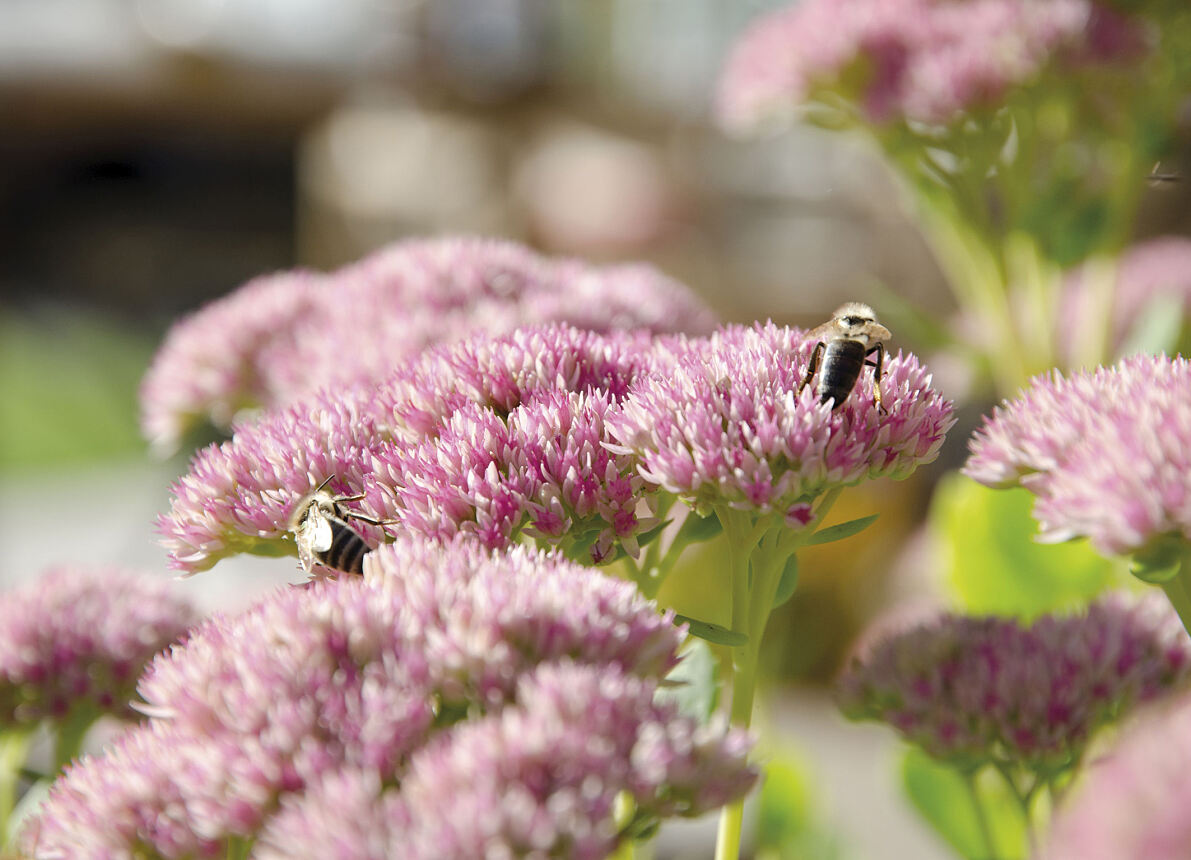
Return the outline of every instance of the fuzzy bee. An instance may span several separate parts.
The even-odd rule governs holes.
[[[311,493],[300,500],[290,518],[289,529],[293,533],[302,567],[308,574],[316,563],[344,573],[362,574],[363,557],[371,550],[365,540],[349,526],[347,520],[354,519],[374,525],[393,524],[392,520],[379,520],[345,508],[342,503],[361,499],[364,495],[334,496],[324,489],[332,478],[328,477]]]
[[[854,387],[865,364],[874,367],[874,403],[882,411],[880,383],[885,353],[884,343],[892,337],[890,331],[878,322],[871,307],[851,301],[839,307],[834,313],[832,319],[811,331],[810,338],[816,341],[806,373],[799,386],[799,393],[810,383],[816,372],[820,372],[817,392],[821,404],[833,399],[833,412],[841,408]],[[875,360],[868,359],[875,353]]]

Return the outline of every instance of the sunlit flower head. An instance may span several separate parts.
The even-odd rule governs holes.
[[[714,315],[691,291],[647,265],[595,267],[572,260],[543,258],[521,245],[497,240],[449,238],[405,241],[381,250],[359,262],[322,276],[298,271],[258,279],[178,323],[167,336],[140,390],[144,434],[163,452],[174,449],[186,431],[203,419],[225,429],[240,409],[283,406],[323,389],[377,382],[430,345],[455,341],[477,331],[494,334],[537,323],[560,321],[595,330],[635,329],[704,333],[715,325]]]
[[[675,626],[673,612],[658,613],[656,607],[641,596],[633,585],[556,556],[521,547],[507,553],[490,553],[474,542],[458,542],[444,547],[427,541],[402,539],[370,555],[364,573],[384,603],[400,608],[403,617],[414,619],[420,631],[419,659],[425,661],[430,682],[442,700],[452,703],[495,705],[509,697],[518,678],[537,664],[563,659],[615,667],[643,677],[662,677],[675,666],[684,631]]]
[[[881,476],[904,477],[920,465],[934,460],[953,421],[951,403],[930,387],[930,376],[913,356],[899,354],[887,360],[881,382],[884,413],[874,403],[873,374],[866,369],[842,408],[833,411],[831,403],[820,404],[813,385],[798,393],[814,345],[804,331],[767,325],[751,327],[727,326],[708,339],[672,345],[672,366],[644,377],[616,415],[607,418],[615,443],[612,450],[636,455],[644,478],[700,507],[722,504],[749,510],[791,512],[796,520],[803,511],[799,506],[830,488]]]
[[[936,757],[972,765],[996,760],[1045,771],[1077,762],[1093,732],[1121,716],[1128,708],[1185,682],[1191,665],[1191,646],[1178,620],[1163,601],[1130,602],[1115,597],[1093,605],[1084,613],[1067,616],[1045,616],[1026,628],[1009,619],[949,615],[879,640],[843,674],[837,686],[842,709],[851,718],[881,720]]]
[[[51,568],[23,587],[5,594],[0,602],[0,725],[8,727],[50,719],[61,720],[78,713],[134,716],[128,708],[139,674],[153,656],[182,635],[199,618],[196,609],[179,594],[174,584],[163,578],[114,567],[63,565]]]
[[[1056,541],[1086,536],[1100,552],[1112,555],[1142,551],[1170,535],[1191,538],[1191,366],[1186,359],[1136,355],[1113,366],[1064,376],[1058,372],[1034,379],[1026,392],[997,408],[973,438],[965,473],[990,487],[1021,485],[1037,495],[1035,513],[1043,539]]]
[[[1052,65],[1067,69],[1137,56],[1144,43],[1139,25],[1092,0],[807,0],[763,16],[737,41],[720,84],[719,113],[724,124],[736,128],[748,127],[775,115],[790,114],[799,104],[820,98],[831,105],[841,98],[853,101],[862,118],[875,124],[899,120],[936,124],[948,123],[962,112],[998,106],[1012,89],[1030,85]]]
[[[1087,766],[1084,778],[1076,785],[1055,816],[1045,850],[1039,855],[1047,860],[1117,860],[1124,857],[1169,860],[1186,857],[1191,840],[1191,818],[1186,813],[1191,800],[1191,698],[1183,696],[1173,702],[1155,707],[1130,724],[1110,751]]]
[[[189,472],[174,483],[170,512],[159,517],[158,526],[173,567],[189,574],[207,569],[223,557],[244,551],[276,555],[297,553],[288,531],[290,517],[300,500],[329,478],[328,492],[345,493],[362,485],[370,453],[384,443],[369,409],[366,390],[340,395],[320,395],[301,405],[274,412],[258,422],[238,427],[232,440],[207,447],[193,458]],[[376,536],[359,526],[375,542]]]
[[[405,821],[406,787],[425,783],[432,794],[437,764],[415,765],[424,756],[455,768],[441,779],[452,785],[464,779],[463,761],[471,758],[477,798],[493,803],[491,821],[522,808],[486,791],[496,785],[549,802],[540,812],[575,820],[561,803],[568,798],[596,803],[599,828],[606,826],[607,806],[621,789],[634,791],[651,815],[694,814],[740,795],[756,777],[745,764],[749,743],[741,734],[695,727],[668,705],[653,703],[659,681],[675,666],[684,631],[628,584],[549,554],[522,549],[507,555],[489,553],[473,542],[444,545],[405,538],[368,556],[365,576],[276,591],[239,616],[215,615],[151,665],[138,688],[150,719],[100,755],[87,758],[60,780],[25,840],[36,858],[84,856],[93,844],[107,857],[144,849],[165,857],[205,856],[232,838],[253,839],[268,825],[270,833],[306,833],[312,846],[334,844],[319,836],[327,827],[352,828],[343,844],[377,844],[360,826],[386,828]],[[332,816],[310,808],[303,795],[325,798],[324,786],[341,786]],[[455,756],[433,752],[474,731],[479,739]],[[402,785],[402,798],[393,807],[383,799],[381,786]],[[561,795],[539,782],[520,783],[522,772],[557,781]],[[430,810],[419,807],[418,818],[429,828],[439,827]],[[493,837],[525,823],[510,819],[490,833]],[[463,791],[457,809],[478,809]],[[527,743],[532,764],[524,771],[521,748]],[[497,745],[476,759],[485,738]],[[421,856],[436,857],[427,836]],[[572,798],[575,785],[595,792]],[[343,785],[341,774],[359,777]]]
[[[440,860],[468,860],[479,856],[605,858],[623,837],[613,818],[614,803],[621,792],[629,792],[645,821],[676,815],[695,815],[745,794],[758,776],[746,759],[751,743],[743,731],[696,727],[669,706],[655,703],[656,685],[613,668],[560,664],[543,666],[520,682],[516,703],[493,715],[461,724],[439,736],[415,755],[399,787],[382,793],[378,784],[358,775],[336,776],[285,810],[265,833],[266,856],[327,857],[301,848],[293,855],[283,845],[346,846],[352,857],[379,858],[394,856]]]
[[[395,520],[390,532],[408,530],[446,540],[464,531],[491,548],[507,547],[524,531],[598,562],[619,548],[634,552],[638,534],[655,526],[650,517],[639,515],[638,504],[650,491],[629,458],[606,450],[606,419],[654,357],[648,336],[621,333],[604,335],[553,324],[497,336],[481,335],[431,350],[380,385],[322,394],[237,427],[233,439],[197,453],[188,474],[175,483],[171,510],[158,521],[173,567],[190,573],[205,570],[227,555],[245,551],[276,555],[296,552],[289,530],[290,517],[304,496],[329,477],[328,491],[339,494],[365,493],[357,509],[374,518]],[[349,524],[374,545],[382,538],[379,530],[354,520]]]

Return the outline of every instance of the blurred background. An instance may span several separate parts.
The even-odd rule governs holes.
[[[516,238],[546,253],[600,260],[645,259],[690,285],[729,321],[817,324],[844,300],[879,301],[884,290],[943,316],[951,300],[925,244],[902,212],[894,180],[862,143],[802,126],[762,140],[729,140],[711,122],[715,83],[727,49],[749,20],[779,3],[729,0],[0,0],[0,536],[6,549],[0,579],[15,582],[56,561],[111,561],[165,570],[152,526],[186,460],[153,463],[136,427],[136,387],[169,322],[263,272],[299,265],[330,269],[398,238],[451,232]],[[915,543],[902,544],[925,510],[932,474],[959,463],[977,412],[956,429],[937,468],[903,484],[876,482],[846,495],[839,518],[885,512],[865,544],[807,554],[799,595],[771,625],[790,640],[771,676],[819,686],[835,672],[853,636],[893,593],[929,593]],[[296,575],[282,562],[235,558],[202,577],[202,595],[210,606],[234,605]],[[849,749],[864,780],[872,778],[869,759],[890,742],[881,728],[850,727],[841,735],[825,709],[791,704],[833,755]],[[1189,232],[1186,182],[1149,193],[1142,217],[1145,233]],[[898,836],[914,857],[939,856],[930,836]],[[844,807],[855,787],[845,767],[827,778]],[[865,827],[879,857],[883,818],[868,807]],[[913,333],[895,329],[895,347],[914,349]],[[886,805],[898,802],[882,783],[874,787]],[[938,384],[948,393],[946,367],[937,367]]]

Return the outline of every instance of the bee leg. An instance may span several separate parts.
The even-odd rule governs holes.
[[[357,501],[363,499],[366,494],[364,493],[357,493],[359,494],[347,495],[341,495],[334,498],[334,502]]]
[[[352,511],[342,511],[342,517],[350,519],[356,519],[374,526],[391,525],[399,524],[397,520],[383,519],[377,519],[361,513]]]
[[[803,378],[798,388],[798,394],[809,384],[818,369],[822,355],[825,349],[825,343],[820,340],[815,346],[812,352],[806,373]]]
[[[880,385],[885,354],[885,349],[883,344],[879,343],[868,353],[876,352],[876,361],[866,361],[866,364],[874,367],[874,404],[878,409],[881,414],[888,414],[888,410],[883,406]]]

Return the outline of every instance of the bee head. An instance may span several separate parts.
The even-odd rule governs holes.
[[[864,342],[867,346],[872,347],[891,339],[891,332],[877,321],[874,311],[867,305],[856,302],[849,302],[837,308],[833,315],[833,320],[842,336]]]

